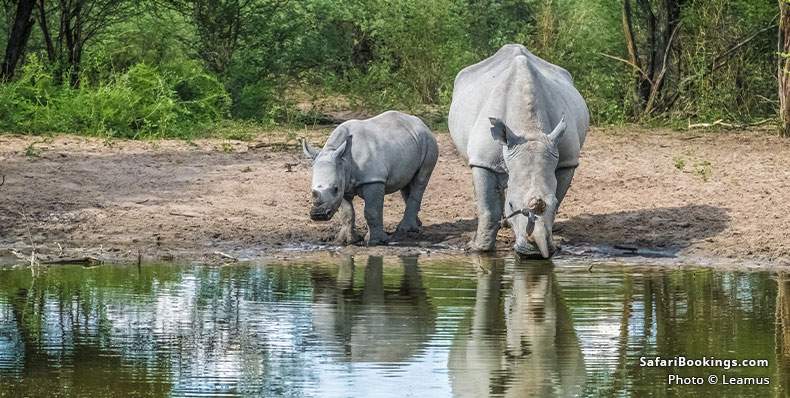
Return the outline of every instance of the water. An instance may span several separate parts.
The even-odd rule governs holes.
[[[564,260],[555,264],[472,257],[439,261],[372,257],[340,258],[322,263],[245,265],[222,267],[161,265],[52,268],[34,278],[29,270],[0,270],[0,396],[314,396],[327,397],[644,396],[786,396],[790,386],[790,279],[767,273],[720,272],[709,269],[607,266],[598,265],[589,273],[587,264]],[[767,368],[642,367],[639,358],[671,357],[768,360]],[[767,377],[769,385],[666,385],[671,374],[687,377]]]

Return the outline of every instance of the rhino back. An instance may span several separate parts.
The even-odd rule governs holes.
[[[491,135],[489,117],[496,117],[503,120],[516,134],[527,135],[538,133],[548,134],[565,114],[568,127],[559,146],[561,168],[578,165],[578,157],[589,123],[589,116],[586,104],[574,86],[570,74],[562,68],[549,63],[534,55],[521,45],[506,45],[491,57],[461,71],[456,78],[448,122],[452,138],[460,154],[466,158],[470,166],[484,167],[500,172],[505,172],[501,145],[495,141]]]
[[[410,183],[425,160],[435,159],[438,150],[435,139],[429,129],[419,118],[396,111],[389,111],[369,119],[348,121],[340,125],[337,130],[344,129],[344,134],[353,135],[351,148],[352,162],[352,178],[357,186],[368,183],[381,182],[386,183],[386,192],[390,193],[401,189]]]

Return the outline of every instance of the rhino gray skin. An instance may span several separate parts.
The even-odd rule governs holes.
[[[489,251],[495,248],[496,236],[504,213],[513,228],[516,241],[513,249],[519,254],[535,254],[535,245],[543,258],[549,258],[555,251],[552,235],[555,214],[570,186],[589,124],[589,113],[585,102],[574,86],[571,75],[562,68],[549,63],[534,55],[521,45],[510,44],[504,46],[492,56],[461,71],[456,77],[448,122],[453,143],[472,169],[478,213],[478,228],[469,246],[474,251]]]
[[[335,241],[340,244],[350,244],[358,240],[355,230],[355,216],[352,201],[355,196],[361,196],[365,202],[364,213],[368,228],[366,239],[368,245],[383,244],[388,238],[383,227],[383,203],[385,194],[400,191],[407,206],[396,233],[418,232],[421,225],[418,215],[423,195],[438,157],[438,148],[435,138],[427,126],[417,117],[394,111],[388,111],[370,119],[345,121],[333,131],[322,150],[318,151],[302,140],[303,151],[313,162],[312,188],[313,204],[310,214],[312,221],[329,221],[340,208],[342,226]]]

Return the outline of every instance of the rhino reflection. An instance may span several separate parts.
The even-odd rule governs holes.
[[[403,274],[398,289],[391,289],[384,285],[384,266],[382,257],[369,257],[364,272],[364,286],[360,289],[354,286],[355,263],[350,257],[340,264],[336,280],[318,270],[313,270],[314,290],[313,326],[320,338],[329,342],[341,345],[340,360],[356,362],[403,362],[419,353],[435,329],[435,310],[429,302],[421,280],[416,258],[402,258]]]
[[[585,378],[585,369],[579,342],[572,326],[567,307],[563,304],[559,288],[550,265],[516,265],[506,271],[514,276],[509,291],[503,288],[502,277],[505,267],[503,259],[477,258],[479,269],[475,302],[468,331],[462,331],[452,346],[448,364],[454,396],[477,397],[496,395],[517,397],[534,396],[576,396],[581,394]]]

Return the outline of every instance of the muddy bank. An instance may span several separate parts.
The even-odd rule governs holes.
[[[48,257],[89,255],[133,261],[139,256],[150,259],[175,257],[200,260],[224,257],[222,253],[235,257],[266,257],[328,247],[338,226],[334,223],[316,223],[308,220],[310,166],[286,135],[263,135],[251,142],[221,140],[134,142],[63,136],[44,140],[39,137],[0,136],[0,173],[7,179],[0,189],[0,257],[11,259],[11,249],[24,256],[33,245]],[[764,262],[775,265],[790,264],[790,146],[786,141],[758,131],[718,133],[682,133],[659,130],[595,129],[590,133],[574,183],[557,218],[560,231],[556,234],[566,253],[675,256],[684,260],[714,257]],[[385,248],[348,247],[343,252],[374,254],[431,253],[458,254],[471,237],[476,224],[470,173],[456,154],[447,134],[439,134],[441,156],[425,196],[421,217],[425,229],[418,239]],[[384,204],[388,231],[393,231],[404,209],[399,195],[390,195]],[[329,130],[300,131],[319,143]],[[509,248],[511,232],[503,229],[499,239],[501,249]],[[361,231],[365,231],[361,217],[357,220]]]

